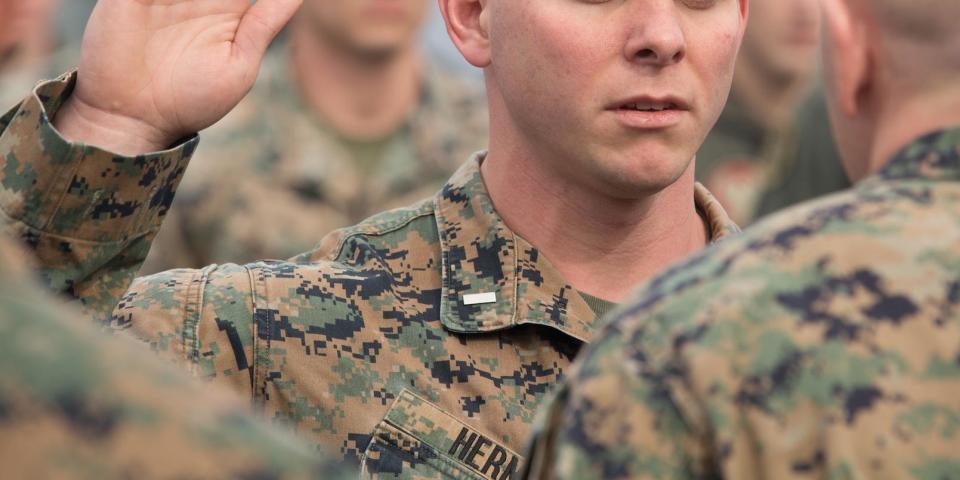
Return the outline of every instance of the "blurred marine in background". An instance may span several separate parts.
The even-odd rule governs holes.
[[[61,48],[54,26],[54,17],[60,0],[0,0],[0,104],[5,108],[22,100],[22,91],[31,87],[40,79],[61,73],[76,62],[76,57],[65,52],[78,52],[77,46]]]
[[[697,179],[715,194],[734,220],[742,225],[748,223],[755,217],[758,204],[769,180],[770,168],[779,149],[793,149],[792,144],[782,144],[790,130],[795,108],[807,95],[817,68],[816,50],[819,32],[818,0],[752,0],[750,20],[737,63],[730,97],[723,113],[697,155]]]
[[[0,235],[0,428],[0,456],[5,478],[112,479],[141,478],[207,478],[336,479],[357,478],[348,468],[252,418],[247,404],[227,391],[203,386],[149,354],[143,345],[128,338],[103,336],[85,319],[33,281],[16,242]]]
[[[960,469],[960,205],[960,3],[937,0],[822,0],[826,24],[826,85],[837,145],[851,178],[860,180],[851,191],[796,207],[760,223],[739,237],[702,253],[648,284],[627,304],[582,355],[547,415],[547,429],[538,435],[530,475],[535,478],[807,479],[812,478],[957,479]]]
[[[208,132],[142,272],[150,272],[177,267],[200,267],[211,263],[244,262],[267,258],[283,259],[310,249],[328,232],[357,222],[374,213],[432,195],[469,154],[486,147],[488,135],[486,102],[480,82],[423,58],[417,36],[433,3],[427,0],[376,1],[366,0],[306,0],[282,42],[266,58],[256,87],[231,114]]]

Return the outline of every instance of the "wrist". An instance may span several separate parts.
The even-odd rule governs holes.
[[[167,134],[141,120],[101,110],[91,106],[71,95],[64,103],[54,117],[52,122],[57,131],[68,141],[88,144],[120,155],[133,156],[164,150],[170,147],[179,137]]]

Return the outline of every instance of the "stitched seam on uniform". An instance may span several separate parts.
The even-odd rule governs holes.
[[[519,297],[520,270],[519,263],[519,255],[517,252],[517,237],[515,233],[511,232],[512,240],[512,251],[514,268],[513,269],[513,291],[512,302],[513,302],[511,319],[510,320],[510,325],[518,325],[520,304]]]
[[[450,288],[449,262],[447,253],[448,243],[441,225],[441,211],[440,213],[441,204],[439,200],[434,202],[434,222],[437,229],[440,248],[441,270],[441,286],[439,312],[439,319],[442,325],[444,325],[445,312],[451,309],[450,301],[448,297]]]
[[[46,231],[24,221],[11,215],[4,209],[0,207],[0,215],[11,223],[17,223],[22,225],[31,231],[42,235],[48,238],[53,239],[66,240],[76,244],[83,245],[99,246],[110,245],[122,245],[130,242],[149,234],[155,233],[157,229],[152,229],[142,232],[140,232],[126,236],[122,239],[118,240],[100,241],[76,238]]]
[[[67,195],[67,189],[59,188],[62,184],[64,173],[68,173],[71,179],[75,177],[80,167],[80,160],[82,156],[82,146],[79,153],[77,147],[71,147],[70,158],[68,165],[74,167],[68,171],[64,168],[57,168],[58,172],[51,183],[44,195],[46,198],[50,198],[54,192],[59,191],[59,196],[56,201],[47,214],[47,218],[42,220],[42,226],[37,229],[48,232],[53,221],[63,204]],[[89,212],[85,211],[85,215]]]
[[[38,228],[44,231],[48,230],[50,225],[64,202],[69,189],[67,188],[58,189],[57,187],[63,184],[64,172],[68,169],[58,168],[56,173],[47,190],[43,194],[45,198],[50,198],[55,190],[60,190],[59,196],[52,208],[48,213],[48,217],[43,220],[43,226]],[[49,116],[43,103],[38,97],[36,91],[42,87],[38,86],[31,91],[30,100],[24,103],[30,103],[39,108],[37,121],[39,124],[37,129],[38,137],[42,137],[42,132],[45,128],[53,129]],[[81,162],[85,149],[83,145],[75,145],[71,144],[68,158],[71,160],[66,164],[73,167],[69,172],[69,179],[72,180],[75,176],[80,167]],[[35,139],[39,142],[41,138]],[[67,186],[69,187],[69,180]]]
[[[265,403],[260,392],[266,391],[266,375],[263,374],[260,366],[259,357],[261,346],[260,324],[258,313],[261,304],[260,299],[261,295],[268,300],[266,289],[266,281],[263,285],[263,293],[258,290],[259,285],[256,279],[256,274],[253,268],[245,265],[242,267],[247,271],[250,284],[252,316],[251,320],[252,326],[252,349],[249,369],[253,369],[251,389],[251,397],[255,406],[258,402]],[[270,342],[269,337],[266,341],[266,351],[269,351]]]
[[[199,361],[201,344],[199,330],[200,323],[202,316],[205,286],[210,272],[215,266],[211,265],[193,276],[188,282],[183,317],[185,321],[182,343],[183,351],[195,371]]]

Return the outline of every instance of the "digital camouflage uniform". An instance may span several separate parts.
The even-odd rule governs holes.
[[[696,157],[696,178],[706,186],[724,206],[732,219],[743,225],[753,220],[762,195],[770,178],[770,169],[775,152],[781,147],[781,133],[766,129],[751,117],[735,95],[731,95],[716,124],[706,138]]]
[[[106,338],[78,314],[45,293],[42,286],[29,281],[31,273],[20,264],[24,254],[8,239],[0,236],[0,457],[4,479],[118,478],[309,478],[328,479],[349,478],[349,469],[321,459],[327,458],[252,419],[244,402],[227,392],[205,388],[160,362],[141,346],[126,338]]]
[[[618,312],[576,363],[552,406],[544,410],[545,428],[536,428],[531,478],[911,479],[936,480],[960,478],[960,128],[927,135],[901,151],[885,168],[850,191],[790,209],[757,225],[742,235],[704,251],[652,281]]]
[[[192,138],[173,150],[133,158],[116,156],[93,148],[66,143],[48,123],[43,108],[54,115],[71,86],[70,79],[45,84],[14,114],[0,136],[0,203],[13,217],[8,227],[34,249],[48,283],[81,299],[91,314],[150,343],[215,384],[225,385],[250,397],[256,410],[297,430],[325,448],[362,461],[366,473],[409,478],[448,476],[467,478],[508,478],[521,460],[518,455],[537,408],[594,328],[596,314],[538,250],[509,230],[494,211],[478,171],[482,155],[469,160],[433,198],[377,216],[327,236],[317,249],[289,261],[176,270],[137,280],[127,289],[198,139]],[[737,230],[714,199],[699,185],[694,200],[714,241]]]
[[[406,205],[434,194],[467,156],[485,147],[488,140],[488,118],[485,98],[480,83],[439,67],[425,67],[417,108],[394,133],[373,141],[349,140],[331,128],[309,106],[291,72],[288,48],[280,48],[265,60],[257,85],[238,107],[204,135],[204,139],[141,273],[153,273],[171,268],[200,267],[213,263],[254,261],[267,258],[284,259],[313,248],[322,237],[336,229],[352,225],[377,212]]]

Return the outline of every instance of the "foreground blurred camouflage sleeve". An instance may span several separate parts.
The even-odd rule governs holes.
[[[789,210],[750,229],[740,237],[719,244],[659,277],[617,312],[580,357],[536,428],[528,473],[531,478],[734,478],[738,479],[839,478],[956,479],[960,473],[960,241],[960,128],[924,136],[902,151],[886,168],[849,191]]]
[[[23,102],[0,119],[0,225],[7,234],[19,238],[35,253],[45,282],[54,290],[79,299],[88,313],[102,320],[106,319],[127,287],[148,252],[149,245],[172,201],[174,192],[197,143],[196,136],[170,150],[138,157],[121,157],[91,146],[67,142],[52,126],[51,119],[73,88],[76,74],[68,74],[60,79],[42,84]]]
[[[193,383],[180,372],[173,371],[142,351],[142,346],[124,337],[107,338],[95,331],[95,327],[76,318],[80,314],[60,304],[31,281],[26,269],[16,264],[23,259],[17,246],[0,236],[0,460],[6,478],[350,478],[351,470],[250,418],[246,404],[225,392]]]

